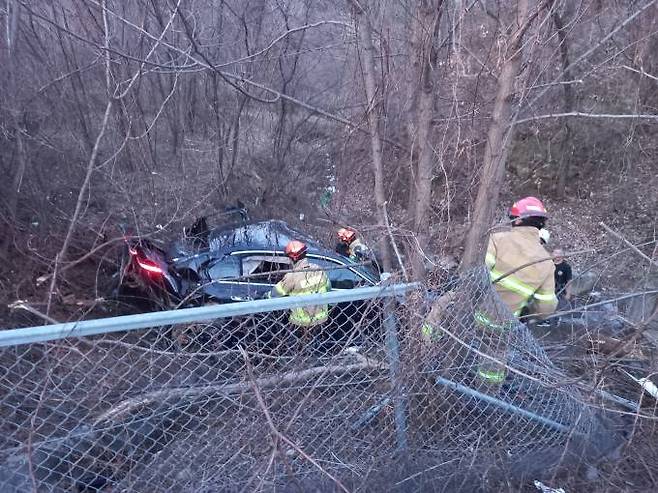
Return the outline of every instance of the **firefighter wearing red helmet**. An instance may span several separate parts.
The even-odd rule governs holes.
[[[486,257],[486,262],[495,290],[508,309],[517,317],[524,315],[533,315],[541,318],[554,312],[557,306],[554,284],[554,264],[550,255],[538,240],[539,231],[544,228],[548,215],[543,203],[537,197],[526,197],[515,202],[509,210],[509,217],[512,223],[511,230],[494,233],[490,236]],[[499,361],[505,362],[506,356],[506,341],[511,325],[505,314],[498,313],[491,302],[488,307],[482,306],[475,312],[475,320],[488,336],[484,340],[486,348]],[[498,384],[503,382],[506,376],[505,367],[489,358],[482,358],[478,372],[481,378],[488,383]]]
[[[292,240],[285,246],[285,253],[293,263],[292,271],[286,274],[282,280],[276,284],[270,293],[270,297],[297,296],[328,292],[332,288],[326,273],[318,266],[309,262],[306,257],[307,247],[304,243],[298,240]],[[289,317],[289,322],[294,325],[302,327],[313,327],[328,321],[328,304],[292,308]]]
[[[372,253],[368,247],[358,238],[357,233],[353,228],[349,227],[344,228],[340,228],[337,232],[339,242],[336,246],[336,252],[349,258],[354,261],[365,261],[372,257]]]

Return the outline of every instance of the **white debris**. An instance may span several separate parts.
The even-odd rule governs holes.
[[[534,482],[535,487],[543,493],[566,493],[564,489],[562,488],[552,488],[545,485],[540,481],[536,480]]]

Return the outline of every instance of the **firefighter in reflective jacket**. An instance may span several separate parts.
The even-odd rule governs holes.
[[[543,228],[548,216],[543,203],[535,197],[526,197],[513,204],[509,211],[512,230],[494,233],[490,237],[486,257],[486,263],[495,290],[503,302],[516,318],[522,315],[534,315],[540,318],[554,312],[557,306],[554,285],[554,265],[549,254],[538,240],[538,231]],[[502,362],[506,362],[507,344],[510,331],[515,322],[495,308],[495,303],[484,300],[475,312],[475,322],[484,330],[483,345],[484,352]],[[505,366],[483,357],[478,370],[479,376],[487,383],[498,384],[503,382],[506,376]]]
[[[277,283],[269,294],[269,297],[296,296],[328,292],[332,288],[326,273],[320,269],[317,265],[310,263],[306,257],[307,247],[303,242],[296,240],[291,240],[285,248],[285,253],[293,262],[292,272],[287,273],[281,281]],[[302,327],[311,327],[319,325],[327,321],[328,317],[328,304],[299,307],[292,309],[289,316],[289,322],[294,325]]]
[[[347,227],[345,228],[340,228],[337,232],[337,234],[339,241],[336,247],[336,252],[349,258],[354,261],[364,261],[372,259],[372,253],[368,247],[357,237],[357,233],[353,228]]]

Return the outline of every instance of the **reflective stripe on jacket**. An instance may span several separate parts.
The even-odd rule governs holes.
[[[554,264],[549,254],[540,243],[536,227],[520,226],[507,231],[492,234],[489,241],[486,258],[486,263],[490,271],[491,280],[495,281],[494,286],[501,299],[516,316],[520,315],[523,308],[527,306],[530,314],[548,315],[554,312],[557,306],[554,282]]]
[[[287,273],[281,281],[275,285],[274,290],[278,296],[297,296],[320,293],[327,293],[331,288],[331,284],[326,273],[320,269],[316,264],[309,263],[307,259],[303,259],[294,265],[293,272]],[[293,324],[306,327],[317,325],[324,322],[328,319],[328,305],[315,305],[293,308],[290,313],[289,320]]]

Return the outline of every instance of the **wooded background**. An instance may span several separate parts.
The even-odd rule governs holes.
[[[142,234],[176,234],[195,216],[241,201],[259,218],[281,217],[301,226],[328,240],[336,224],[353,224],[372,243],[378,242],[385,263],[396,268],[399,258],[389,249],[393,237],[402,260],[417,279],[438,258],[470,265],[478,261],[488,229],[515,197],[531,194],[541,197],[564,222],[549,225],[566,246],[579,246],[571,234],[608,219],[637,242],[656,237],[656,125],[658,118],[658,5],[652,0],[519,0],[512,2],[485,0],[166,0],[61,0],[50,2],[6,0],[2,4],[3,29],[0,151],[3,283],[9,299],[20,294],[16,281],[55,271],[117,237],[116,223],[132,223]]]
[[[149,238],[172,239],[200,215],[220,212],[227,206],[242,202],[256,219],[281,218],[332,246],[338,226],[352,225],[379,251],[385,267],[404,277],[433,282],[434,271],[480,264],[490,227],[505,220],[507,207],[517,198],[535,194],[548,205],[552,247],[581,252],[569,258],[577,273],[592,272],[599,298],[626,300],[639,291],[653,289],[652,306],[639,297],[634,309],[614,311],[627,317],[626,347],[640,339],[657,300],[658,116],[658,0],[0,0],[0,213],[0,318],[3,329],[108,315],[122,224]],[[597,486],[610,491],[655,489],[655,401],[642,417],[626,412],[634,427],[620,461],[603,469]],[[588,352],[569,353],[597,338],[587,328],[548,347],[557,364],[578,366],[577,380],[595,387],[616,377],[628,391],[628,378]],[[33,347],[21,358],[40,371],[98,361],[72,346],[71,352],[32,362]],[[52,382],[14,365],[15,380],[5,379],[14,403],[15,381],[25,382],[25,392],[45,391]],[[656,375],[655,339],[643,360],[642,375]],[[90,388],[66,383],[85,395],[101,380],[81,365]],[[131,384],[131,379],[108,373],[112,384]],[[222,466],[231,462],[209,454],[205,460]],[[33,312],[9,309],[19,300]],[[145,374],[151,378],[153,361],[144,359]],[[643,392],[633,381],[629,399]]]

